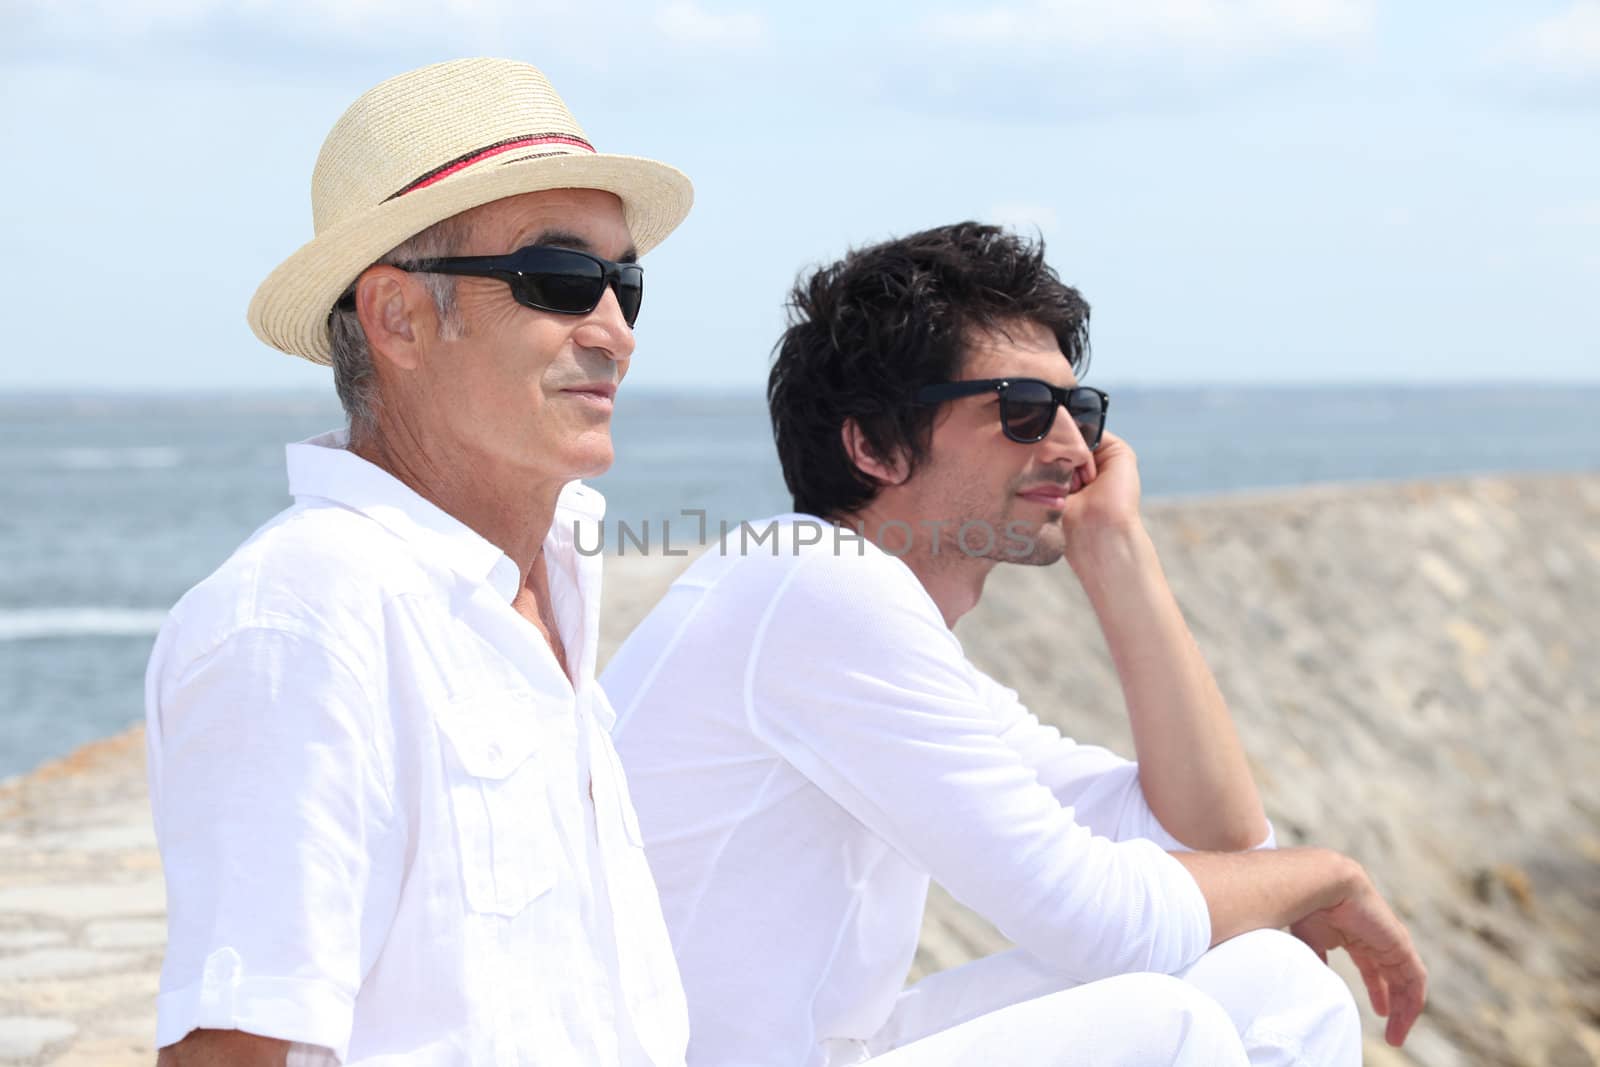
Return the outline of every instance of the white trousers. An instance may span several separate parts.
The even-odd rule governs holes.
[[[924,979],[901,994],[886,1026],[865,1045],[872,1067],[943,1067],[979,1063],[1001,1067],[1151,1067],[1171,1065],[1278,1067],[1360,1067],[1362,1043],[1358,1010],[1347,985],[1300,941],[1277,930],[1258,930],[1222,943],[1178,976],[1132,974],[1075,986],[1020,949],[998,954]]]

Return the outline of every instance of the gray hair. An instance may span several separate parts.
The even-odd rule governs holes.
[[[336,391],[349,421],[349,432],[351,443],[375,433],[381,400],[369,343],[354,309],[335,309],[330,317],[331,360]],[[463,216],[450,217],[418,233],[376,261],[372,266],[406,264],[454,255],[465,245],[470,228]],[[418,272],[417,277],[431,297],[440,320],[441,338],[448,340],[462,336],[465,330],[456,305],[455,278],[443,275]]]

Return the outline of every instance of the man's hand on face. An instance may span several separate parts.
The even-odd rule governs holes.
[[[1138,526],[1141,488],[1136,455],[1126,441],[1107,431],[1089,463],[1079,470],[1074,477],[1087,483],[1067,498],[1061,521],[1065,531],[1070,554],[1073,543],[1108,532],[1125,532]]]
[[[1426,970],[1416,951],[1407,929],[1369,882],[1358,891],[1333,907],[1312,913],[1290,927],[1292,933],[1306,943],[1326,962],[1329,950],[1345,947],[1363,978],[1374,1010],[1388,1019],[1385,1036],[1390,1045],[1400,1047],[1424,1005],[1427,980]]]

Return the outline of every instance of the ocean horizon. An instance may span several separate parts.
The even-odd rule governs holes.
[[[0,392],[0,779],[14,775],[141,719],[144,665],[154,636],[171,604],[287,503],[282,446],[342,424],[332,390],[237,393]],[[1161,500],[1329,483],[1427,480],[1489,474],[1600,471],[1600,386],[1264,385],[1149,387],[1105,385],[1112,396],[1108,425],[1137,450],[1146,500]],[[683,512],[704,512],[709,528],[789,511],[760,391],[666,390],[640,387],[619,394],[613,432],[617,457],[611,472],[589,482],[607,496],[609,523],[673,523],[675,549],[696,525]]]

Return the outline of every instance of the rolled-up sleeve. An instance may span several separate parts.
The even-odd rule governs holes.
[[[1076,819],[1004,737],[1004,726],[990,714],[958,643],[909,571],[878,567],[867,578],[820,555],[793,569],[758,625],[746,683],[746,711],[752,729],[838,804],[1016,942],[1078,982],[1134,971],[1176,972],[1196,960],[1210,944],[1208,908],[1193,878],[1158,843],[1144,839],[1114,840]]]
[[[195,1028],[233,1029],[325,1048],[342,1059],[349,1045],[355,994],[373,952],[373,900],[393,893],[387,882],[399,863],[381,854],[392,849],[392,792],[374,749],[373,700],[357,674],[326,646],[298,631],[254,626],[237,632],[191,663],[175,662],[168,633],[158,645],[147,687],[152,808],[167,882],[168,944],[158,1000],[157,1046],[170,1045]]]

